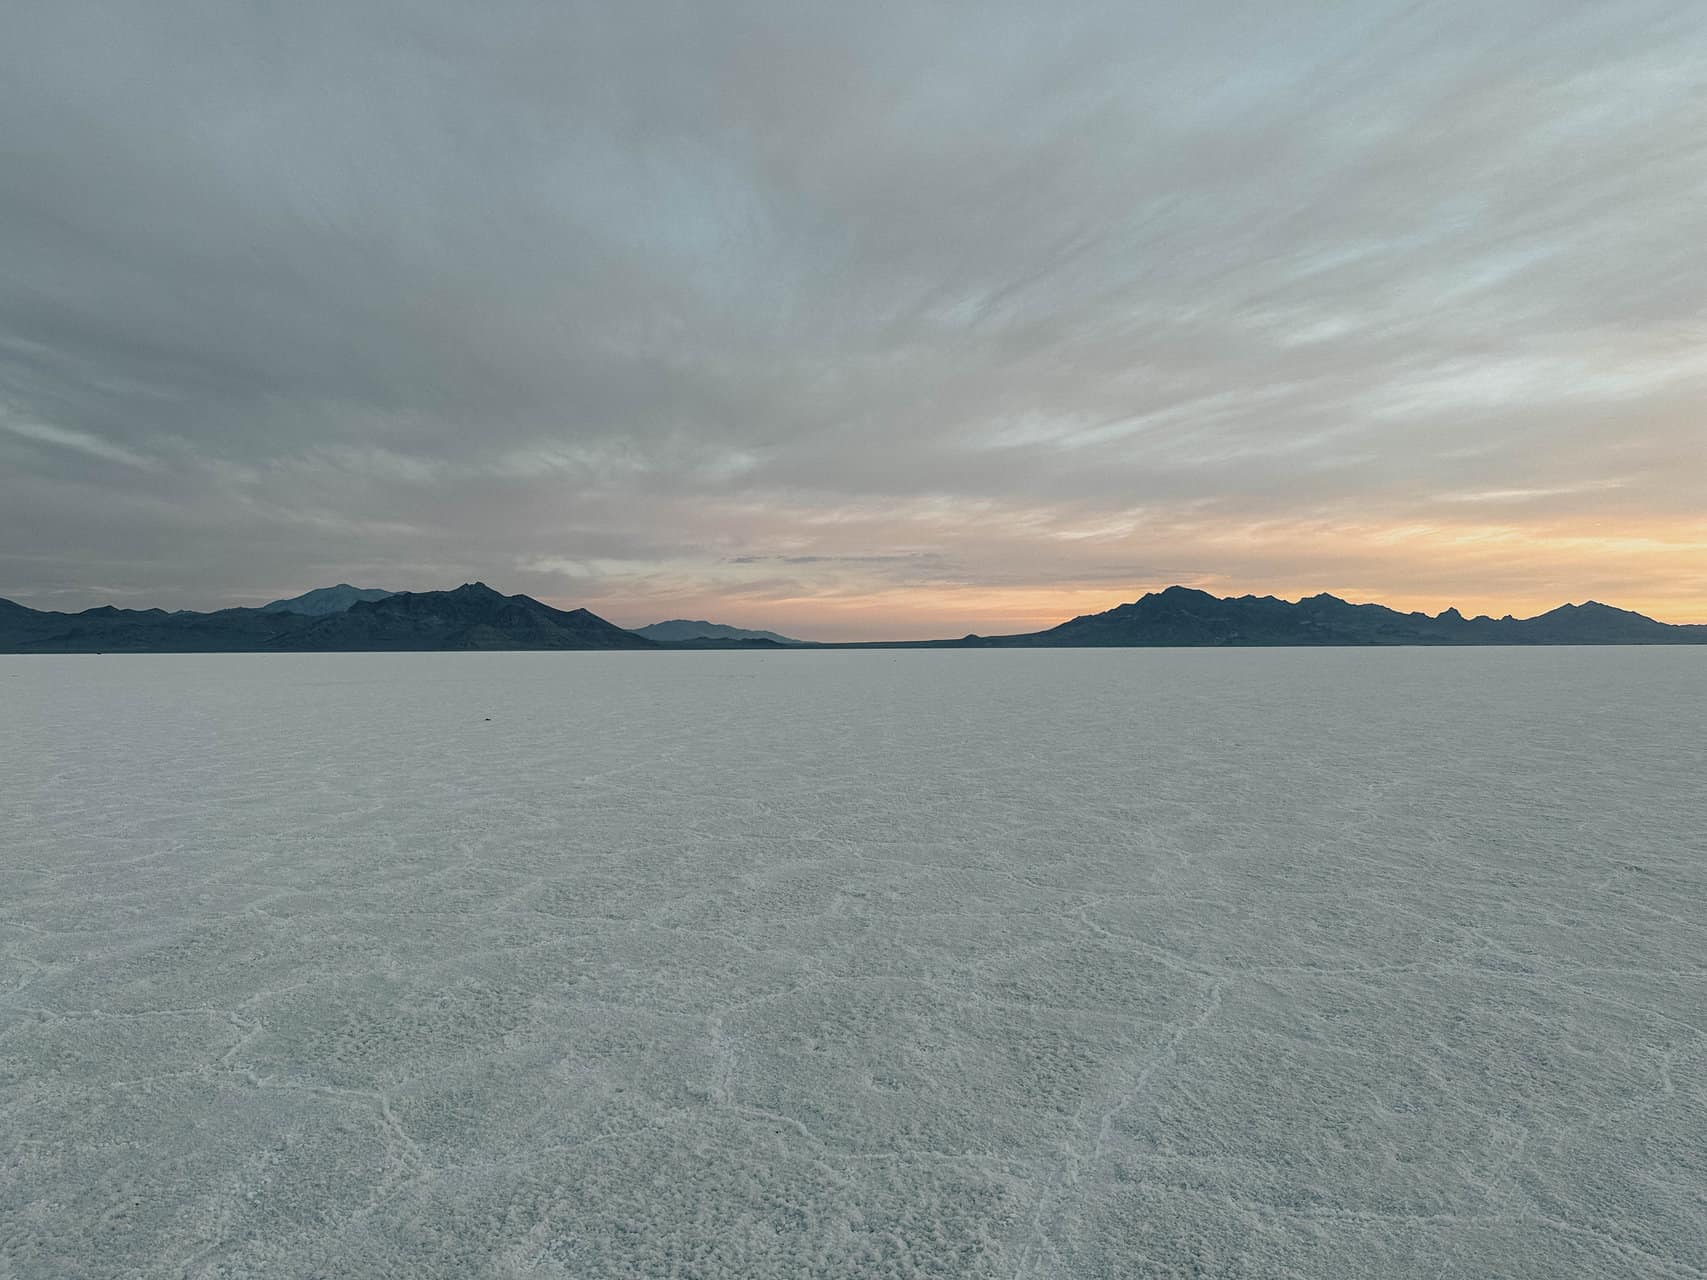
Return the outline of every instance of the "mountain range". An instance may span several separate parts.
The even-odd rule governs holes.
[[[1351,603],[1325,593],[1292,603],[1269,596],[1220,597],[1178,585],[1104,612],[1076,617],[1044,631],[1024,634],[835,646],[790,640],[775,633],[678,620],[627,631],[584,609],[560,610],[524,595],[503,595],[480,582],[450,590],[392,593],[341,584],[263,606],[206,612],[121,609],[108,605],[73,613],[39,611],[0,598],[0,653],[144,652],[334,652],[338,651],[771,649],[839,647],[1112,647],[1661,644],[1707,644],[1707,625],[1672,625],[1592,601],[1527,618],[1465,617],[1453,608],[1434,615]]]
[[[505,596],[478,582],[447,591],[379,593],[377,598],[354,598],[340,611],[318,611],[327,597],[316,592],[259,608],[235,608],[206,613],[116,609],[108,605],[72,614],[35,611],[0,599],[0,652],[121,652],[374,651],[505,649],[652,649],[659,645],[582,609],[562,611],[523,595]],[[309,613],[286,607],[308,599]],[[358,591],[344,586],[326,592]]]
[[[1174,586],[1104,612],[1080,616],[1039,633],[990,637],[968,636],[955,644],[989,647],[1482,645],[1707,643],[1707,625],[1667,625],[1637,613],[1594,602],[1567,604],[1531,619],[1468,617],[1451,608],[1435,615],[1399,612],[1377,604],[1354,604],[1326,593],[1291,602],[1268,596],[1217,597],[1204,591]]]

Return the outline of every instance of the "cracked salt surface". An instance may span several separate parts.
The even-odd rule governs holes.
[[[1702,1277],[1707,1267],[1707,650],[1555,649],[24,657],[0,659],[0,1272],[19,1277],[457,1276],[893,1276]]]

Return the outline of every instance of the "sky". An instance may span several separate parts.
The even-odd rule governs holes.
[[[1032,630],[1178,582],[1219,593],[1336,594],[1416,609],[1525,614],[1592,597],[1673,621],[1707,621],[1707,15],[1699,0],[1013,4],[480,3],[14,2],[0,54],[0,595],[37,607],[246,605],[336,582],[425,590],[477,580],[629,624],[700,617],[823,640]]]

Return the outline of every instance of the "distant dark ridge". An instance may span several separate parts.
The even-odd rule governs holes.
[[[334,651],[795,649],[829,647],[1104,647],[1707,644],[1707,625],[1671,625],[1596,602],[1562,606],[1532,619],[1465,617],[1453,608],[1436,615],[1401,613],[1376,604],[1353,604],[1324,593],[1293,603],[1267,596],[1223,598],[1177,585],[1107,611],[1075,618],[1040,633],[852,646],[784,644],[757,632],[740,637],[660,641],[620,628],[584,609],[561,611],[524,595],[505,596],[478,582],[449,591],[408,592],[352,602],[346,609],[317,616],[275,609],[230,609],[207,613],[120,609],[109,605],[74,613],[39,611],[0,598],[0,653]]]
[[[119,610],[106,606],[73,614],[32,611],[8,601],[0,604],[0,652],[166,652],[399,651],[492,649],[652,649],[660,647],[585,610],[560,611],[526,596],[505,596],[478,582],[449,591],[392,594],[378,600],[356,600],[345,611],[317,616],[261,609],[232,609],[208,613]]]
[[[582,609],[560,611],[524,595],[505,596],[482,583],[471,583],[450,591],[396,593],[377,600],[356,601],[345,611],[317,618],[279,638],[272,647],[295,650],[526,649],[642,649],[654,647],[652,642]]]
[[[1468,619],[1453,608],[1432,616],[1420,612],[1402,613],[1377,604],[1354,604],[1325,593],[1292,603],[1269,596],[1216,597],[1204,591],[1175,586],[1101,613],[1080,616],[1041,632],[1007,636],[973,637],[942,643],[986,647],[1123,647],[1615,644],[1707,644],[1707,626],[1675,626],[1595,602],[1564,606],[1531,619],[1477,617]]]
[[[766,641],[780,645],[799,645],[803,642],[766,630],[747,629],[700,620],[672,619],[634,628],[635,633],[656,641],[667,643],[698,640],[743,640]]]

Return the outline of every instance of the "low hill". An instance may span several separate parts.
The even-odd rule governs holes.
[[[668,643],[698,640],[764,641],[782,645],[800,645],[805,643],[768,630],[748,629],[705,621],[676,619],[656,623],[634,629],[635,633],[659,642]]]

